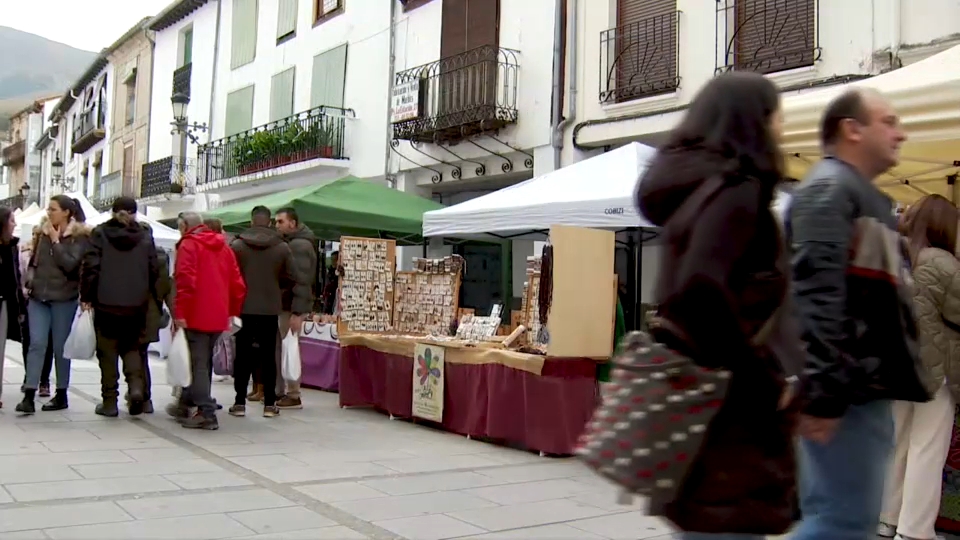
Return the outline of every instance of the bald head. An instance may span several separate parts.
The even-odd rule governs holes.
[[[178,223],[181,233],[183,233],[193,228],[202,224],[203,222],[202,216],[198,213],[194,212],[184,212],[179,215]]]
[[[846,91],[828,104],[821,121],[821,141],[825,151],[858,167],[868,178],[872,178],[888,170],[898,163],[900,147],[907,138],[900,127],[899,120],[889,101],[874,88],[858,88]]]

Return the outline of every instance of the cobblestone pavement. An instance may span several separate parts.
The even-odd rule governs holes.
[[[279,418],[265,419],[256,414],[240,419],[221,414],[219,432],[185,430],[161,412],[170,399],[162,362],[153,363],[155,415],[106,419],[92,413],[99,396],[99,369],[93,361],[74,361],[69,411],[20,417],[13,412],[23,374],[19,348],[10,346],[4,374],[3,406],[0,418],[0,539],[102,540],[255,538],[260,539],[439,539],[443,538],[526,539],[670,539],[670,529],[659,520],[644,515],[642,506],[618,506],[614,490],[571,459],[549,459],[390,419],[373,411],[339,409],[336,394],[305,390],[303,411],[284,411]],[[214,392],[222,404],[231,402],[232,389],[229,383],[216,383]]]

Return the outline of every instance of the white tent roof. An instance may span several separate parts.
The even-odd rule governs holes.
[[[25,239],[31,236],[35,227],[46,217],[46,212],[34,204],[17,217],[17,222],[20,238]],[[100,215],[96,209],[82,193],[77,192],[65,193],[65,195],[78,200],[83,211],[88,220]],[[36,211],[29,212],[31,207],[36,207]]]
[[[637,143],[631,143],[622,147],[521,183],[457,205],[424,213],[423,219],[423,233],[425,237],[446,236],[459,236],[492,233],[504,234],[546,230],[555,225],[563,225],[609,229],[652,226],[635,210],[634,195],[638,178],[656,152],[654,148]]]
[[[787,97],[783,102],[785,121],[785,151],[800,155],[801,159],[791,159],[791,173],[801,179],[808,164],[816,160],[820,155],[819,132],[820,117],[829,101],[851,88],[864,87],[876,89],[890,100],[908,136],[901,152],[901,164],[887,175],[878,179],[878,185],[898,200],[909,203],[921,197],[927,192],[936,192],[949,196],[945,175],[959,171],[954,162],[960,160],[960,107],[957,100],[960,95],[960,46],[956,46],[916,63],[864,80]],[[908,186],[902,180],[909,180]]]
[[[168,250],[174,249],[181,236],[179,231],[150,218],[143,214],[138,213],[136,218],[138,222],[147,224],[151,227],[155,244],[159,247]],[[87,220],[87,224],[93,227],[106,222],[111,218],[112,212],[106,211]]]

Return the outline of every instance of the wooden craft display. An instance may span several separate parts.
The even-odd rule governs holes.
[[[528,330],[522,338],[528,345],[535,345],[541,329],[539,309],[539,295],[542,257],[527,257],[526,280],[524,284],[523,296],[521,301],[522,323]]]
[[[394,326],[397,333],[406,334],[448,336],[451,332],[451,325],[458,317],[458,300],[461,277],[460,272],[450,273],[443,272],[441,266],[440,271],[432,273],[428,271],[398,272],[396,276]]]
[[[338,332],[371,332],[378,333],[391,332],[393,328],[395,266],[396,241],[356,237],[342,237],[340,243],[340,261],[343,271],[338,290],[340,308]]]

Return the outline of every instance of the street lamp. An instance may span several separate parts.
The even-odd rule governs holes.
[[[171,102],[173,110],[173,121],[171,124],[173,127],[171,134],[175,135],[180,134],[185,135],[195,144],[200,144],[193,132],[206,132],[207,128],[206,124],[189,123],[187,116],[187,109],[190,102],[190,96],[181,92],[175,92],[171,98]]]
[[[63,177],[64,164],[61,160],[59,150],[55,155],[54,159],[51,163],[51,184],[55,186],[59,186],[64,190],[69,190],[72,186],[72,181]]]

